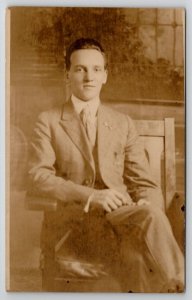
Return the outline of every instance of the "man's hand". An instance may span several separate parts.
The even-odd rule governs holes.
[[[149,205],[150,204],[149,201],[148,201],[144,199],[140,199],[137,203],[136,205],[138,206],[145,205]]]
[[[106,189],[102,190],[95,190],[91,196],[90,197],[90,201],[91,205],[93,205],[101,207],[107,212],[111,212],[111,211],[115,210],[124,205],[134,205],[134,204],[130,196],[128,195],[124,195],[119,192],[112,189]]]

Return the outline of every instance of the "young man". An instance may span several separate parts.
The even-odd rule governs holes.
[[[123,275],[120,280],[125,290],[130,290],[134,292],[154,292],[183,291],[184,275],[183,256],[175,240],[167,218],[163,211],[163,197],[160,189],[151,177],[148,162],[132,121],[127,115],[122,114],[102,105],[100,101],[100,93],[102,86],[107,80],[107,60],[102,46],[96,41],[92,39],[78,39],[67,50],[66,61],[67,74],[72,93],[70,99],[62,106],[43,113],[39,116],[34,133],[29,173],[31,190],[33,194],[56,199],[59,204],[63,204],[63,217],[66,221],[75,220],[80,222],[95,210],[104,211],[103,218],[115,231],[119,241],[118,248],[124,268]]]

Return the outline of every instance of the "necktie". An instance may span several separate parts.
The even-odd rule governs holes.
[[[90,110],[88,105],[81,111],[80,116],[81,120],[85,128],[87,135],[88,138],[92,147],[96,146],[95,145],[96,135],[96,129],[95,118],[92,117],[91,114]]]

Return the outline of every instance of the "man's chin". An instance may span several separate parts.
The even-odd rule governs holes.
[[[88,96],[84,97],[86,96],[80,97],[79,98],[79,99],[85,102],[91,101],[92,100],[96,98],[98,96],[93,95],[95,96]]]

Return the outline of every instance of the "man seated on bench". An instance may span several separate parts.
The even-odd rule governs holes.
[[[98,41],[87,38],[81,38],[71,44],[67,51],[66,58],[67,75],[72,93],[70,99],[61,107],[57,107],[40,114],[35,128],[30,159],[30,184],[31,194],[57,199],[58,203],[65,204],[74,203],[77,207],[74,217],[80,226],[85,226],[84,219],[96,209],[103,211],[103,218],[116,233],[121,263],[124,269],[120,280],[125,290],[135,292],[182,292],[184,288],[184,267],[183,256],[174,237],[168,220],[164,212],[164,202],[161,191],[151,176],[148,162],[143,148],[139,141],[133,122],[130,117],[105,106],[100,102],[100,93],[102,86],[107,80],[108,71],[106,54]],[[70,205],[66,205],[63,209],[69,210],[71,214]]]

